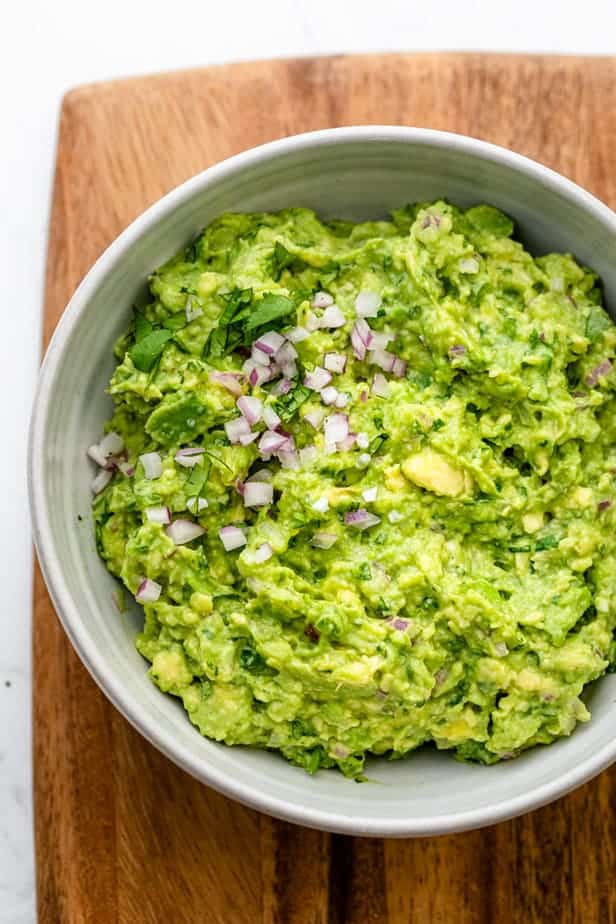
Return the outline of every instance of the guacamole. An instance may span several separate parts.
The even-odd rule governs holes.
[[[143,605],[144,625],[136,643],[158,688],[180,699],[198,732],[217,741],[272,749],[310,772],[329,766],[360,779],[367,754],[400,758],[426,742],[487,765],[568,734],[589,717],[584,688],[607,671],[614,658],[616,611],[616,420],[615,327],[605,311],[597,277],[566,253],[534,257],[515,239],[512,220],[488,204],[463,210],[443,201],[401,207],[386,222],[323,221],[303,207],[272,214],[224,214],[150,278],[148,302],[135,308],[131,325],[116,347],[117,364],[108,389],[116,407],[103,439],[88,451],[100,467],[93,483],[96,545],[108,568]]]

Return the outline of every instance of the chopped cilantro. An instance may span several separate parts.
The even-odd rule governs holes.
[[[153,330],[140,338],[136,342],[129,352],[130,357],[135,367],[140,371],[148,373],[161,354],[165,345],[173,336],[173,332],[165,329],[158,330]]]
[[[274,404],[274,409],[282,421],[286,422],[290,420],[299,408],[312,394],[311,390],[300,384],[296,384],[286,395],[282,395],[277,398]]]

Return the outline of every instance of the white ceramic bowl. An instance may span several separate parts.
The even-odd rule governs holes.
[[[534,252],[570,251],[597,270],[604,280],[607,304],[616,310],[616,217],[608,208],[561,176],[512,152],[461,136],[401,127],[366,127],[331,130],[292,137],[235,156],[188,181],[145,212],[109,247],[80,285],[58,326],[43,364],[31,428],[29,485],[36,546],[47,584],[65,629],[86,667],[112,702],[149,741],[198,779],[235,799],[276,816],[317,828],[363,835],[408,836],[452,832],[490,824],[544,804],[592,777],[616,759],[616,675],[602,679],[588,693],[593,719],[567,739],[530,751],[513,761],[486,768],[456,762],[450,753],[422,752],[401,761],[370,760],[367,773],[374,782],[361,786],[330,770],[311,777],[273,753],[216,744],[199,736],[175,699],[164,695],[146,678],[146,665],[134,648],[133,639],[142,619],[137,608],[121,618],[110,602],[115,583],[97,556],[89,512],[91,471],[84,449],[98,437],[111,405],[104,391],[113,367],[112,344],[129,322],[131,305],[151,271],[187,243],[204,226],[225,210],[273,210],[292,205],[309,205],[325,216],[361,219],[380,216],[405,202],[445,197],[462,206],[486,201],[514,216],[525,244]]]

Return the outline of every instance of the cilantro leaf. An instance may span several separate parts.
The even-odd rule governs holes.
[[[299,408],[312,394],[311,390],[300,384],[296,384],[286,395],[282,395],[277,398],[274,404],[274,409],[282,421],[286,422],[290,420]]]
[[[266,325],[270,325],[275,321],[287,316],[296,310],[293,301],[285,296],[268,293],[256,304],[255,308],[250,315],[246,324],[246,332],[254,331],[255,329]]]
[[[145,316],[140,312],[136,310],[135,313],[135,319],[134,323],[135,327],[135,340],[140,341],[154,330],[153,326],[151,322],[147,320]]]
[[[272,277],[277,281],[280,277],[284,269],[291,266],[295,261],[295,256],[286,249],[280,242],[276,241],[273,253],[271,259],[272,273]]]
[[[139,371],[146,372],[150,371],[156,361],[162,352],[165,345],[173,336],[173,331],[165,329],[153,330],[143,336],[139,337],[134,345],[129,352],[132,362]]]

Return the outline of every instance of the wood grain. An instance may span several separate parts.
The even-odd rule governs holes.
[[[110,706],[81,666],[60,628],[37,569],[34,600],[34,761],[39,924],[244,924],[492,924],[596,924],[616,923],[616,774],[608,772],[573,795],[531,815],[483,831],[443,838],[400,841],[362,840],[302,830],[243,809],[192,780],[149,746]],[[616,207],[616,61],[609,59],[467,55],[337,57],[236,65],[79,88],[67,94],[62,107],[47,270],[44,335],[46,343],[75,285],[107,244],[144,208],[188,176],[237,151],[293,132],[356,123],[412,124],[467,133],[511,147],[562,171]]]

